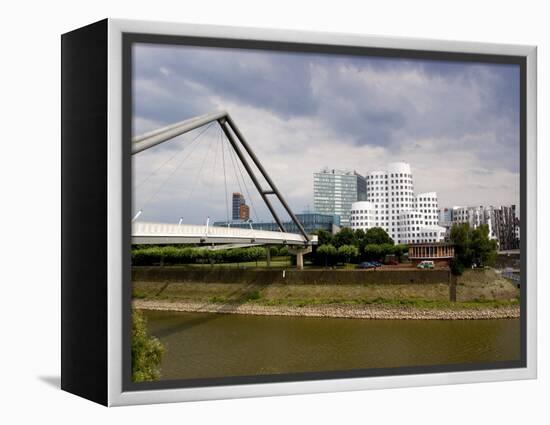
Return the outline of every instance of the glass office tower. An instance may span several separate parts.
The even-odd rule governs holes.
[[[354,171],[330,169],[324,169],[314,174],[314,206],[315,212],[326,214],[339,216],[341,226],[350,227],[350,213],[352,203],[366,200],[366,182],[365,178]]]

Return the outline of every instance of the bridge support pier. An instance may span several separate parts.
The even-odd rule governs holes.
[[[292,254],[296,255],[296,261],[297,269],[299,270],[303,270],[304,261],[303,258],[304,255],[312,252],[312,247],[313,246],[309,245],[305,247],[295,247],[289,248],[289,252]]]
[[[266,247],[266,264],[268,268],[271,266],[271,260],[270,247],[268,244]]]

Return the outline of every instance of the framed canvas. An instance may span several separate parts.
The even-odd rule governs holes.
[[[62,389],[105,405],[121,405],[536,378],[536,47],[525,46],[118,20],[107,19],[62,35]]]

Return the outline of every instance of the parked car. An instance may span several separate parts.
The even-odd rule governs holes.
[[[371,261],[371,264],[375,265],[375,267],[381,267],[382,265],[383,264],[377,261]]]
[[[355,267],[358,269],[369,269],[376,268],[377,266],[371,262],[362,262]]]
[[[417,265],[417,268],[424,269],[433,269],[434,267],[434,262],[430,260],[424,260]]]

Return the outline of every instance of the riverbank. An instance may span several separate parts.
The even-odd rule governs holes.
[[[491,319],[515,319],[520,317],[520,305],[502,305],[494,304],[490,306],[476,305],[461,306],[456,304],[448,307],[420,308],[416,306],[379,304],[367,304],[363,305],[351,304],[333,304],[299,305],[282,304],[276,305],[263,305],[259,303],[249,302],[243,304],[186,301],[137,299],[132,302],[135,309],[146,310],[185,312],[280,316],[346,318],[368,319],[439,320],[468,320]]]

